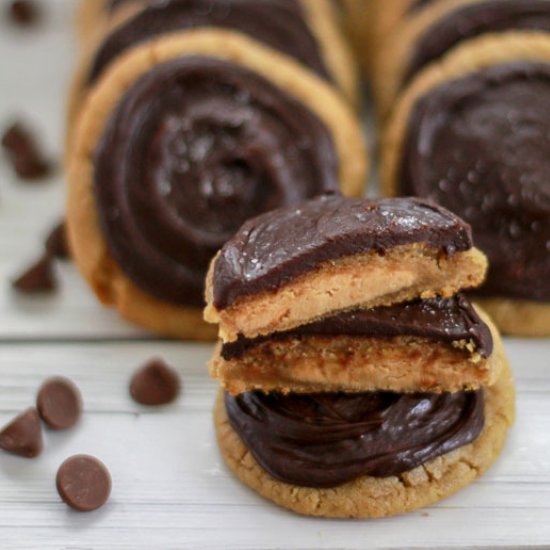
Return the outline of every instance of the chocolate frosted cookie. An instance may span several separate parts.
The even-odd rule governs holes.
[[[247,394],[234,398],[220,392],[215,410],[214,419],[220,450],[228,466],[240,480],[267,499],[300,514],[336,518],[375,518],[409,512],[447,497],[472,482],[492,464],[502,449],[508,429],[514,419],[514,387],[509,369],[505,367],[496,384],[480,392],[437,395],[425,394],[406,396],[381,392],[348,396],[342,394],[278,397]],[[402,418],[413,419],[403,431]]]
[[[550,2],[543,0],[438,0],[419,10],[406,18],[390,32],[379,50],[378,61],[374,79],[378,109],[382,115],[387,114],[398,93],[418,74],[431,63],[438,61],[454,48],[476,38],[496,33],[501,34],[520,31],[550,31]]]
[[[476,298],[488,309],[501,329],[512,334],[533,336],[550,334],[550,196],[546,179],[550,155],[550,144],[545,117],[550,107],[550,39],[546,34],[526,32],[497,36],[487,36],[459,47],[448,58],[422,73],[402,97],[387,131],[383,148],[383,175],[386,192],[390,194],[416,195],[434,200],[456,212],[472,225],[477,244],[489,258],[490,267],[486,283],[476,294]]]
[[[332,314],[359,306],[369,308],[396,303],[421,297],[450,296],[460,289],[479,285],[484,278],[486,263],[484,256],[473,247],[469,226],[448,211],[430,202],[414,199],[384,200],[350,199],[335,195],[316,198],[297,207],[289,207],[265,214],[249,221],[224,246],[211,265],[207,281],[205,320],[220,324],[219,334],[224,342],[235,341],[240,335],[250,338],[288,330]]]
[[[74,80],[69,109],[70,127],[76,119],[85,97],[112,64],[131,50],[166,36],[193,33],[201,30],[233,32],[246,37],[282,55],[308,69],[339,90],[356,107],[359,102],[359,88],[356,67],[329,0],[199,0],[170,0],[159,2],[148,0],[122,0],[114,3],[107,0],[84,0],[80,7],[81,33],[85,38],[82,58]]]
[[[116,306],[125,317],[159,332],[186,338],[212,338],[213,330],[201,322],[204,279],[209,260],[248,218],[277,207],[291,205],[324,192],[361,193],[365,171],[364,151],[360,131],[351,111],[329,85],[295,63],[237,33],[203,29],[193,33],[169,35],[131,50],[114,63],[97,85],[84,108],[71,155],[68,232],[76,262],[102,302]]]

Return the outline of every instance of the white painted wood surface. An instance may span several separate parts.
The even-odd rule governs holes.
[[[38,300],[16,298],[7,281],[30,259],[39,254],[43,234],[55,222],[63,208],[63,184],[60,177],[37,187],[25,187],[14,179],[4,162],[0,160],[0,425],[8,421],[15,413],[32,404],[37,387],[45,377],[59,373],[73,378],[82,389],[86,411],[80,426],[67,433],[47,433],[44,455],[33,461],[0,454],[0,549],[219,549],[296,549],[534,547],[550,548],[550,341],[506,341],[518,383],[518,419],[501,459],[487,475],[459,494],[421,512],[402,517],[373,521],[326,521],[297,517],[266,502],[239,484],[224,467],[217,452],[211,424],[211,408],[216,388],[204,369],[211,347],[161,341],[120,321],[113,312],[98,307],[70,264],[62,267],[62,290],[56,297]],[[15,113],[22,113],[44,134],[53,154],[61,151],[64,99],[74,51],[70,29],[73,0],[38,0],[46,9],[47,23],[36,30],[18,32],[0,22],[0,123],[3,127]],[[113,497],[105,508],[90,514],[71,513],[59,500],[54,485],[55,470],[66,456],[82,452],[94,454],[107,464],[113,476]],[[178,368],[184,380],[184,392],[178,404],[153,412],[135,405],[127,396],[127,381],[134,368],[153,355],[161,355]]]

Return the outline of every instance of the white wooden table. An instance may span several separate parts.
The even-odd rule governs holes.
[[[8,280],[39,253],[43,236],[62,212],[64,191],[61,177],[39,186],[24,186],[13,178],[4,161],[0,160],[0,425],[33,402],[37,388],[43,379],[54,374],[68,375],[82,388],[86,412],[80,425],[68,433],[46,433],[46,451],[35,461],[0,454],[0,549],[217,549],[308,549],[395,548],[550,547],[550,341],[506,341],[518,383],[518,419],[501,459],[487,475],[459,494],[425,510],[402,517],[373,521],[326,521],[297,517],[266,502],[239,484],[225,468],[217,452],[211,422],[211,408],[216,388],[204,369],[211,347],[158,340],[120,321],[114,313],[98,306],[69,263],[61,268],[62,289],[56,296],[44,299],[23,299],[13,295]],[[35,30],[17,32],[0,22],[0,124],[3,128],[14,114],[23,113],[42,133],[53,154],[61,154],[64,103],[74,52],[71,30],[71,12],[75,0],[37,0],[47,8],[47,22]],[[88,514],[72,513],[58,498],[53,482],[58,465],[69,455],[82,452],[96,455],[108,465],[113,477],[112,499],[102,510]],[[155,354],[163,357],[179,369],[184,381],[184,392],[178,403],[162,410],[141,409],[127,396],[127,381],[133,369]]]

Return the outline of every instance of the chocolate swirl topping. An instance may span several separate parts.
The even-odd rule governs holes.
[[[403,473],[475,440],[482,431],[484,423],[484,398],[482,389],[475,392],[464,392],[436,394],[399,394],[388,392],[373,392],[357,394],[330,393],[309,395],[248,392],[235,397],[225,393],[225,404],[230,424],[262,467],[276,479],[291,484],[321,488],[336,486],[363,476],[387,477]]]
[[[550,186],[548,182],[550,167],[550,64],[515,62],[492,67],[466,77],[440,85],[418,101],[411,115],[403,151],[401,170],[401,193],[429,198],[451,209],[472,225],[477,245],[489,256],[490,267],[487,281],[481,291],[484,295],[512,297],[546,302],[550,300]]]
[[[297,0],[167,0],[151,4],[110,33],[97,51],[88,76],[88,85],[93,84],[111,62],[131,47],[160,36],[179,31],[207,27],[222,28],[239,31],[269,46],[294,58],[314,71],[326,80],[331,79],[325,66],[319,45],[308,25],[302,8]]]
[[[214,304],[219,309],[226,308],[239,298],[263,291],[274,291],[304,273],[314,269],[324,262],[374,250],[382,254],[387,249],[400,245],[422,243],[441,250],[449,255],[472,248],[471,229],[454,214],[430,202],[417,199],[351,199],[338,196],[322,196],[294,208],[289,207],[262,215],[245,223],[234,237],[223,247],[214,267]]]
[[[306,336],[337,336],[342,335],[375,338],[389,338],[399,336],[412,336],[450,344],[462,341],[472,342],[475,351],[485,358],[491,355],[493,348],[493,341],[490,329],[482,320],[464,295],[460,294],[451,298],[420,299],[406,303],[402,303],[389,306],[343,312],[291,330],[251,339],[241,336],[234,342],[224,343],[222,347],[222,357],[227,360],[238,358],[245,354],[248,349],[272,339],[281,340]]]
[[[490,0],[463,5],[451,10],[428,28],[416,42],[410,56],[405,75],[404,84],[411,80],[419,71],[431,62],[440,58],[453,47],[463,40],[472,38],[491,32],[495,32],[515,30],[534,30],[550,32],[550,1],[542,0]]]
[[[338,189],[336,153],[329,132],[319,119],[302,104],[260,76],[240,66],[219,60],[201,57],[185,57],[158,65],[134,84],[122,98],[109,121],[95,153],[95,192],[102,229],[111,254],[126,275],[142,289],[161,299],[178,304],[203,306],[203,285],[208,262],[225,241],[230,238],[245,220],[259,213],[281,206],[295,204],[306,198]]]

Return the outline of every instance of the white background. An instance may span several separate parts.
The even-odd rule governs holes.
[[[35,461],[0,454],[0,549],[206,549],[423,548],[446,548],[550,546],[550,341],[507,340],[506,344],[518,381],[518,418],[502,457],[488,474],[467,489],[437,505],[407,516],[373,521],[328,521],[297,517],[266,502],[233,479],[218,456],[211,423],[211,408],[216,388],[204,369],[211,347],[164,341],[141,332],[119,320],[114,313],[98,306],[69,263],[60,269],[61,291],[53,297],[43,299],[15,297],[8,280],[41,252],[41,240],[63,211],[64,183],[61,176],[43,184],[26,186],[16,181],[4,160],[0,159],[0,425],[33,402],[38,385],[49,375],[62,374],[73,378],[83,392],[86,412],[79,426],[67,433],[46,433],[45,452]],[[76,50],[72,35],[72,10],[77,0],[37,0],[46,9],[46,22],[36,29],[22,31],[0,23],[0,125],[3,129],[15,115],[22,114],[41,134],[51,154],[61,158],[65,96]],[[60,502],[54,487],[55,472],[65,457],[82,452],[96,455],[108,465],[113,477],[112,499],[103,509],[86,515],[73,512]],[[165,409],[151,411],[134,404],[127,395],[127,379],[138,365],[159,354],[179,369],[185,384],[180,402]]]

